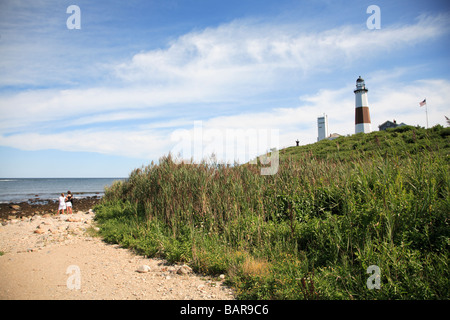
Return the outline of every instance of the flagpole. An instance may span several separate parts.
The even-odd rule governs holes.
[[[427,126],[426,128],[428,129],[428,118],[427,105],[426,98],[421,102],[419,104],[421,108],[424,104],[425,105],[426,115],[426,126]]]

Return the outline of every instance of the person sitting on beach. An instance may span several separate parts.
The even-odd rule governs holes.
[[[67,195],[65,199],[65,203],[67,208],[67,212],[68,214],[72,214],[73,213],[72,210],[72,203],[73,197],[70,190],[69,192],[68,190]]]
[[[64,211],[66,208],[64,193],[61,193],[61,196],[59,198],[59,205],[57,214],[59,214],[60,209],[61,210],[61,214],[64,214]]]

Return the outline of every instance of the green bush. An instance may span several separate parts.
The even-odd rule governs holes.
[[[261,176],[259,165],[226,166],[215,164],[176,164],[170,156],[162,158],[159,163],[134,170],[127,181],[115,184],[106,189],[102,204],[95,209],[104,240],[129,247],[141,254],[163,257],[172,262],[188,262],[196,271],[212,274],[228,273],[228,284],[234,286],[240,299],[449,299],[448,273],[450,190],[448,150],[450,145],[446,128],[437,126],[427,130],[416,127],[402,127],[387,131],[339,138],[333,141],[322,141],[315,144],[281,150],[279,169],[275,176]],[[381,289],[367,289],[367,267],[377,265],[381,271]]]

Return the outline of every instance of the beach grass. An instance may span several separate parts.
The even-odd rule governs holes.
[[[332,141],[324,140],[314,144],[280,150],[279,171],[274,175],[260,175],[260,165],[247,164],[235,166],[213,163],[187,164],[175,162],[169,154],[158,162],[133,170],[126,181],[118,181],[106,189],[102,202],[95,209],[101,236],[108,242],[117,243],[149,257],[162,257],[173,263],[188,263],[195,271],[213,275],[226,274],[227,283],[235,288],[238,299],[449,299],[449,236],[450,190],[449,169],[450,129],[438,126],[428,129],[407,126],[387,131],[341,137]],[[378,266],[380,284],[379,289],[369,285],[373,278],[368,266]]]

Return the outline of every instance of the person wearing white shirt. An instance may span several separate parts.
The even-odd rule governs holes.
[[[64,193],[61,193],[61,196],[59,198],[59,205],[57,214],[59,214],[60,209],[61,210],[61,214],[64,214],[64,211],[66,208]]]

